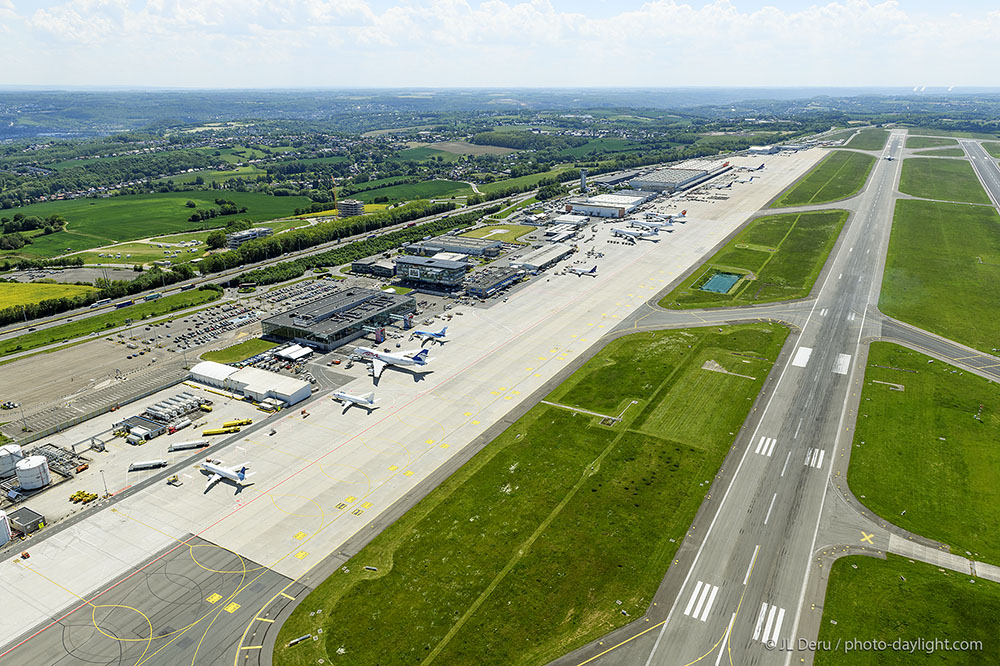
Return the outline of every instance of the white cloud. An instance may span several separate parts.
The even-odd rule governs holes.
[[[772,6],[746,12],[729,0],[696,5],[670,0],[653,0],[594,18],[580,9],[560,12],[547,0],[401,0],[395,6],[377,10],[363,0],[63,0],[18,18],[12,0],[0,0],[0,25],[21,38],[0,43],[0,57],[29,46],[34,64],[18,74],[31,80],[8,82],[211,86],[354,85],[874,85],[909,84],[917,80],[929,84],[988,85],[994,80],[990,64],[997,58],[1000,11],[957,13],[946,7],[937,14],[916,14],[895,1],[837,0],[790,11]],[[40,80],[53,71],[82,80]]]

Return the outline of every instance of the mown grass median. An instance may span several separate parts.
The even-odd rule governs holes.
[[[834,151],[829,154],[807,174],[782,195],[772,206],[776,208],[817,204],[847,198],[857,193],[864,185],[876,159],[870,155],[848,151]]]
[[[1000,386],[911,350],[883,341],[871,344],[847,479],[853,493],[876,514],[910,531],[951,545],[957,553],[971,552],[974,558],[1000,565],[1000,485],[996,481],[1000,467]]]
[[[899,185],[900,191],[911,196],[938,200],[984,204],[989,204],[990,200],[978,179],[972,166],[968,161],[922,157],[912,157],[904,160]]]
[[[897,200],[879,303],[880,310],[888,315],[983,351],[1000,347],[1000,327],[997,323],[1000,304],[1000,217],[993,207],[914,200]]]
[[[860,130],[844,147],[853,149],[879,151],[883,149],[888,138],[889,134],[887,130],[874,128]]]
[[[659,302],[660,306],[670,308],[726,307],[801,298],[809,294],[848,217],[848,211],[830,210],[802,213],[786,213],[757,218]],[[739,275],[739,280],[725,293],[706,291],[702,288],[717,274]]]
[[[0,357],[14,353],[103,332],[124,325],[127,318],[137,321],[203,304],[218,299],[222,292],[212,289],[202,288],[168,296],[90,317],[80,314],[85,317],[79,320],[43,329],[0,341]]]
[[[351,664],[542,664],[644,613],[787,336],[787,329],[773,324],[638,333],[612,342],[546,398],[553,403],[623,417],[623,422],[607,427],[597,417],[545,404],[537,405],[360,552],[308,596],[281,629],[273,661],[280,666],[326,663]],[[320,637],[291,647],[286,642],[305,633]]]
[[[1000,650],[996,618],[1000,616],[1000,584],[890,554],[886,560],[863,556],[844,557],[836,561],[832,568],[823,609],[814,664],[818,666],[869,666],[927,664],[940,664],[978,666],[995,662]],[[960,641],[978,641],[982,645],[953,650],[937,644],[928,654],[927,643],[934,644],[935,639],[946,640],[952,645]],[[915,641],[923,639],[923,648],[906,649],[892,646],[896,640]],[[887,649],[874,649],[863,641],[885,641]]]
[[[252,338],[223,349],[207,352],[200,356],[203,360],[226,364],[239,362],[273,348],[279,344],[258,338]]]

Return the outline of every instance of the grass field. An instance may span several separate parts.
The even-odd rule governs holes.
[[[616,138],[601,138],[597,139],[593,139],[580,146],[564,149],[557,154],[561,157],[573,159],[580,158],[595,153],[603,153],[626,152],[640,149],[641,145],[631,140]]]
[[[829,154],[807,174],[782,195],[772,206],[776,208],[824,203],[841,199],[854,195],[863,187],[875,162],[874,156],[848,151],[834,151]]]
[[[805,297],[811,290],[848,216],[847,211],[833,210],[796,214],[786,213],[757,218],[659,302],[662,307],[677,308],[690,308],[732,306],[783,300]],[[726,295],[704,291],[700,288],[715,271],[754,275],[756,279],[742,279]]]
[[[463,141],[446,141],[427,144],[427,147],[434,149],[461,155],[506,155],[517,151],[514,149],[496,146],[482,145],[474,144]]]
[[[339,212],[334,208],[332,208],[327,210],[295,216],[293,219],[300,219],[324,216],[336,216]],[[375,204],[368,203],[364,205],[364,210],[366,214],[386,210],[389,204],[383,204],[385,203]]]
[[[480,191],[486,193],[502,190],[515,185],[535,185],[541,180],[547,178],[553,178],[562,173],[570,169],[570,167],[558,167],[548,171],[495,182],[482,184],[478,186]]]
[[[917,149],[950,146],[957,146],[958,142],[954,139],[934,137],[910,136],[906,138],[906,148]]]
[[[999,136],[994,133],[989,133],[953,130],[947,130],[920,128],[910,128],[907,135],[930,136],[937,136],[982,139],[995,139]]]
[[[76,296],[94,290],[93,287],[79,285],[65,284],[31,283],[16,283],[2,282],[0,286],[0,310],[10,307],[35,303],[48,299]]]
[[[426,145],[406,149],[399,152],[394,159],[403,160],[423,161],[436,160],[439,156],[442,161],[448,162],[457,161],[460,157],[458,153],[432,148]]]
[[[1000,142],[995,142],[985,141],[980,143],[989,155],[995,158],[1000,158]]]
[[[921,150],[914,153],[914,155],[930,157],[964,157],[965,153],[963,149],[959,148],[941,148],[935,149]]]
[[[887,140],[889,134],[887,130],[872,128],[860,130],[844,147],[862,150],[875,150],[879,151],[883,149]]]
[[[68,222],[66,231],[32,238],[33,243],[14,253],[31,257],[49,257],[72,251],[86,250],[113,243],[169,233],[217,227],[231,220],[247,218],[256,221],[270,220],[291,213],[296,208],[311,203],[306,197],[274,197],[258,193],[227,192],[220,194],[209,192],[173,192],[141,195],[129,195],[104,199],[83,199],[39,203],[16,209],[19,213],[44,217],[54,214],[61,214]],[[187,221],[193,210],[184,204],[189,200],[195,201],[200,209],[217,207],[213,200],[218,195],[248,208],[247,213],[199,222]],[[0,256],[12,253],[4,252]]]
[[[168,248],[161,249],[150,243],[126,243],[79,254],[87,264],[142,264],[160,260],[168,260],[175,264],[188,262],[203,255],[207,251],[204,245],[193,248],[170,247],[169,251],[181,250],[181,254],[175,257],[164,253]],[[119,259],[114,256],[119,253],[123,256]],[[196,252],[188,252],[194,248]],[[102,258],[100,254],[106,255]]]
[[[532,226],[511,224],[504,225],[492,225],[480,228],[461,234],[463,236],[477,238],[487,238],[493,240],[498,240],[511,243],[521,243],[517,238],[538,229]]]
[[[939,200],[989,204],[990,200],[978,179],[971,164],[967,161],[911,157],[903,161],[899,187],[900,191],[913,196]]]
[[[199,171],[158,179],[158,182],[165,182],[170,180],[177,184],[185,184],[195,182],[199,176],[203,179],[206,184],[214,182],[224,182],[238,177],[247,178],[253,178],[268,173],[264,170],[252,165],[250,165],[228,170],[218,170],[210,169]]]
[[[995,483],[1000,471],[1000,386],[973,374],[954,372],[955,368],[903,347],[884,342],[872,343],[861,400],[861,416],[858,420],[848,475],[851,491],[876,514],[908,530],[951,545],[956,553],[972,552],[974,558],[1000,565],[1000,484]],[[875,381],[904,385],[902,391]]]
[[[997,619],[1000,615],[1000,584],[946,570],[924,563],[889,554],[886,560],[862,556],[848,556],[835,561],[831,571],[818,639],[830,643],[830,649],[817,651],[814,663],[818,666],[865,666],[939,664],[976,666],[995,662],[1000,650],[1000,643]],[[890,644],[897,639],[912,641],[919,638],[932,642],[936,638],[951,641],[982,641],[982,650],[946,651],[939,650],[932,655],[890,649],[881,651],[859,649],[845,652],[844,645],[849,640],[883,640]]]
[[[205,289],[198,289],[162,297],[154,301],[142,303],[106,313],[28,333],[0,341],[0,356],[94,334],[100,335],[103,331],[123,325],[128,318],[136,321],[217,300],[221,294],[217,291]]]
[[[369,190],[351,195],[351,198],[367,203],[378,197],[388,197],[390,202],[437,198],[448,198],[458,196],[469,196],[474,193],[471,187],[465,183],[447,180],[432,180],[417,183],[401,184]]]
[[[278,346],[278,343],[266,341],[259,338],[253,338],[223,349],[204,353],[200,358],[207,361],[212,361],[225,364],[235,363],[246,359]]]
[[[538,203],[536,197],[531,197],[519,203],[502,210],[492,216],[493,217],[499,219],[505,219],[515,212],[521,209],[526,208],[535,204]]]
[[[899,199],[896,204],[879,307],[886,314],[984,351],[997,347],[997,315],[1000,311],[1000,258],[1000,216],[990,207]]]
[[[628,405],[624,421],[610,429],[595,418],[540,403],[350,560],[348,574],[341,569],[316,588],[282,628],[277,645],[309,632],[321,639],[275,650],[274,663],[280,666],[316,664],[320,658],[338,664],[542,664],[631,620],[645,611],[708,489],[703,482],[714,477],[788,333],[782,326],[758,324],[719,329],[709,328],[634,334],[611,343],[549,396],[548,400],[617,415]],[[701,369],[709,359],[755,380]],[[734,355],[740,351],[767,361]],[[325,613],[309,616],[318,607]]]

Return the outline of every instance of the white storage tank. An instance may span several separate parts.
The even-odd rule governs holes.
[[[23,459],[16,463],[16,472],[18,481],[22,490],[36,490],[44,487],[49,484],[51,480],[47,460],[44,456],[38,455],[34,455]]]
[[[20,446],[15,444],[11,444],[0,447],[0,478],[8,477],[14,474],[16,465],[23,457],[22,451]]]
[[[9,542],[12,538],[12,533],[10,523],[6,513],[0,509],[0,546],[1,546]]]

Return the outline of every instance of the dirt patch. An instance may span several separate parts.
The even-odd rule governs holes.
[[[721,365],[715,361],[710,359],[703,364],[702,369],[715,372],[732,375],[745,378],[752,380],[756,380],[756,377],[741,374],[728,371]]]

